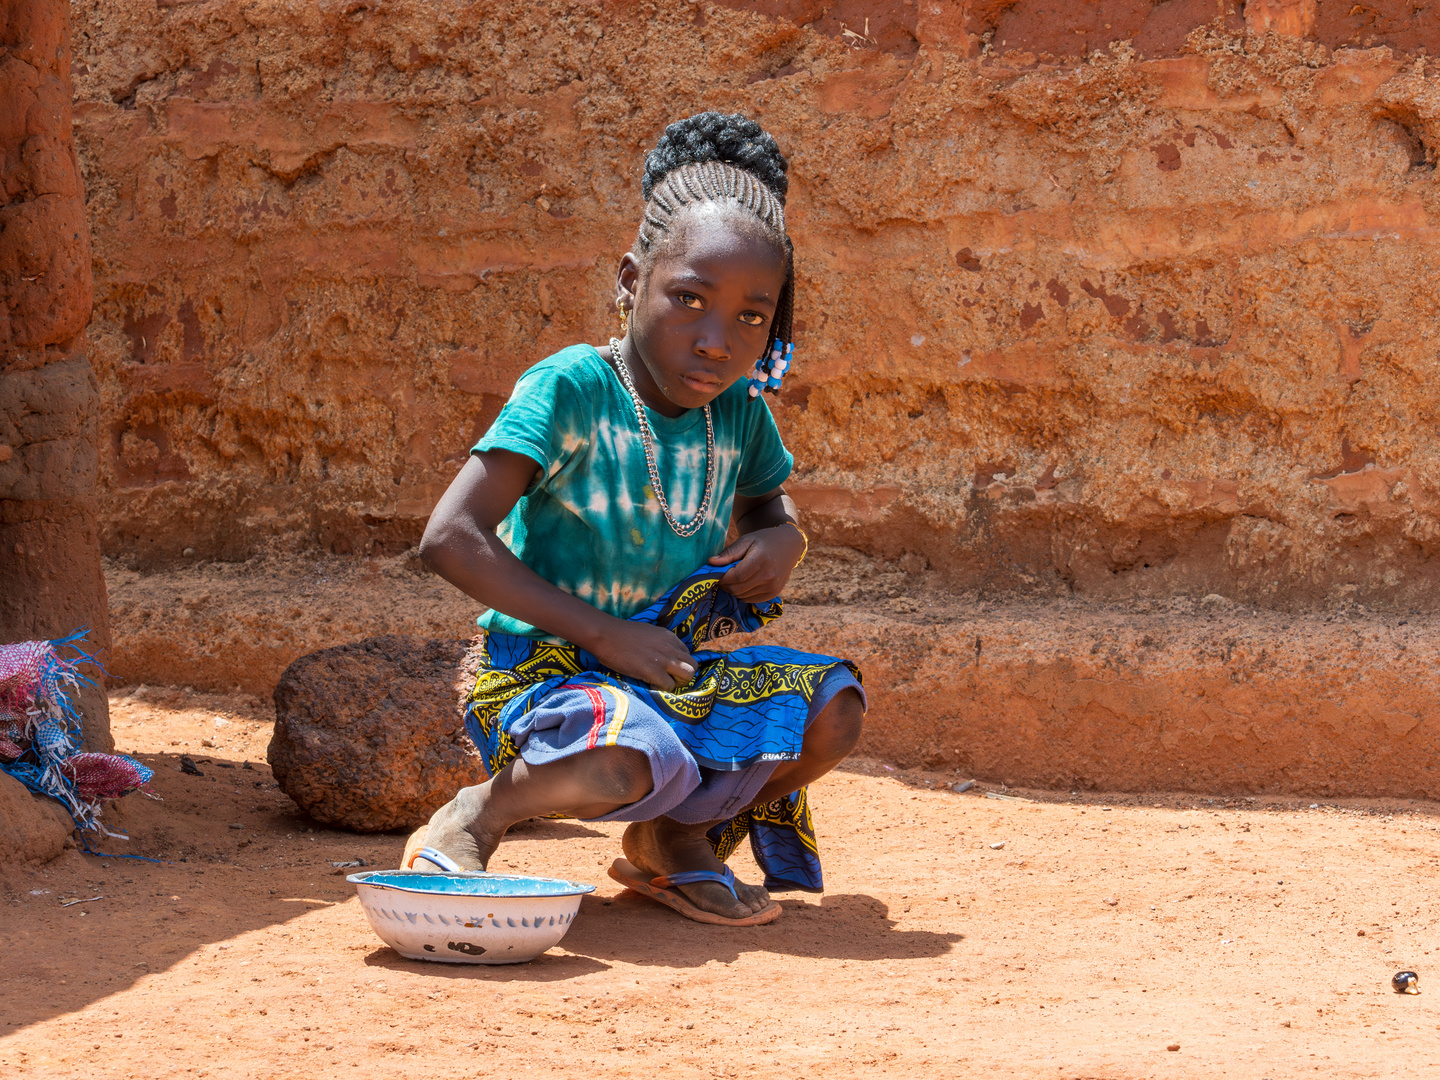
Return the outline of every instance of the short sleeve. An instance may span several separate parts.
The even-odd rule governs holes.
[[[747,498],[765,494],[784,482],[793,468],[793,457],[784,444],[767,403],[761,398],[746,399],[742,406],[746,420],[745,427],[746,436],[743,447],[736,488],[736,493]]]
[[[499,449],[521,454],[537,462],[547,479],[553,477],[583,442],[582,434],[588,431],[588,397],[562,365],[547,360],[526,371],[515,384],[511,397],[487,432],[471,450],[472,454]]]

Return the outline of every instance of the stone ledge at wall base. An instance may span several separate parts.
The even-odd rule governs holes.
[[[1003,606],[943,620],[846,608],[796,608],[757,638],[797,649],[849,657],[861,666],[871,704],[858,754],[901,764],[1043,789],[1440,799],[1440,679],[1435,618],[1295,617],[1235,609],[1214,596],[1191,611],[1127,612],[1061,604]],[[320,821],[368,831],[416,826],[460,787],[485,779],[459,718],[458,692],[474,675],[464,642],[387,637],[316,653],[294,663],[276,693],[277,727],[269,758],[283,789]]]
[[[485,780],[480,758],[465,733],[457,701],[467,666],[467,641],[429,640],[392,634],[326,649],[299,658],[285,670],[274,693],[277,723],[267,756],[279,787],[310,816],[323,823],[365,833],[417,828],[462,787]]]
[[[246,563],[201,563],[143,575],[109,561],[105,568],[114,644],[106,666],[112,677],[126,684],[176,685],[224,693],[238,691],[269,698],[287,667],[303,655],[384,632],[422,639],[450,639],[465,635],[482,608],[443,580],[419,568],[417,557],[366,559],[294,556],[252,560]]]
[[[0,866],[24,866],[49,862],[63,853],[72,835],[73,823],[63,808],[52,800],[35,796],[18,781],[0,772]]]
[[[1435,617],[1315,616],[1304,618],[1235,609],[1216,595],[1189,612],[1132,613],[1041,605],[1003,606],[960,622],[928,623],[922,615],[895,618],[845,608],[809,609],[756,635],[758,639],[850,658],[861,667],[871,706],[858,752],[902,765],[948,771],[1012,785],[1057,790],[1145,791],[1440,799],[1440,672]]]

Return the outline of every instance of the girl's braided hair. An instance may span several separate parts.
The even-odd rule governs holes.
[[[669,238],[674,217],[682,207],[697,203],[734,203],[750,212],[784,257],[785,277],[766,347],[767,357],[777,341],[793,343],[794,270],[793,245],[786,232],[784,217],[788,164],[774,140],[758,123],[742,115],[709,111],[670,124],[646,159],[641,191],[646,203],[637,238],[638,255],[647,264],[653,260],[655,250]]]

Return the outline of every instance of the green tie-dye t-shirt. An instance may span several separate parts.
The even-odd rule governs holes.
[[[624,618],[644,609],[724,547],[735,493],[755,497],[776,488],[790,474],[794,459],[784,446],[767,404],[748,396],[746,380],[739,380],[712,403],[717,459],[714,497],[706,524],[687,539],[671,530],[650,487],[643,444],[632,401],[619,377],[591,345],[574,345],[538,363],[520,377],[506,406],[472,452],[504,449],[534,459],[542,470],[496,532],[509,549],[539,576],[605,612]],[[702,409],[693,409],[673,419],[646,408],[647,419],[655,434],[657,463],[664,492],[677,521],[688,522],[700,507],[706,471],[706,428]],[[478,619],[486,630],[535,637],[549,636],[527,623],[492,609]]]

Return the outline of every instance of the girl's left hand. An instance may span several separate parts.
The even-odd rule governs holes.
[[[737,598],[748,603],[760,603],[774,599],[781,594],[805,549],[805,541],[798,528],[786,523],[744,534],[708,562],[714,566],[730,565],[730,569],[721,579],[720,586]]]

